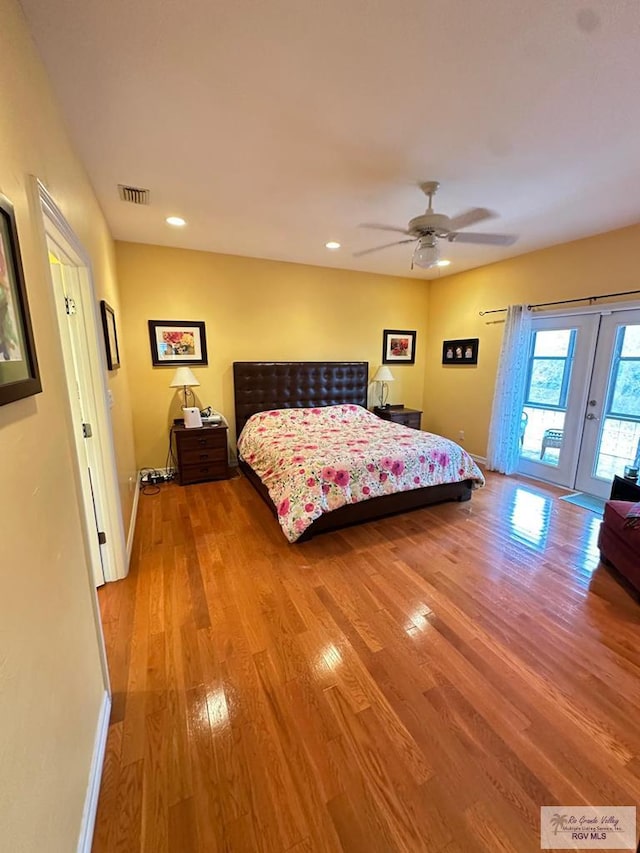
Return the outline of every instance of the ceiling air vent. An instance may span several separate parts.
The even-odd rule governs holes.
[[[121,200],[127,202],[139,205],[149,205],[150,201],[150,190],[127,185],[118,185],[119,196]]]

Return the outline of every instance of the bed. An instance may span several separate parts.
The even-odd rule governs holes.
[[[312,430],[324,418],[331,418],[334,412],[326,407],[344,407],[335,410],[335,418],[345,421],[347,428],[373,432],[378,440],[394,440],[408,446],[417,441],[426,440],[429,435],[384,421],[367,412],[368,362],[234,362],[233,367],[235,402],[236,430],[239,440],[239,467],[279,520],[289,541],[302,541],[317,533],[444,501],[469,501],[473,487],[483,482],[482,474],[465,452],[456,445],[436,436],[431,437],[450,444],[462,454],[465,461],[452,477],[464,474],[463,479],[426,486],[403,486],[407,490],[370,496],[361,494],[349,497],[349,501],[329,511],[326,507],[318,517],[307,520],[303,528],[287,530],[283,523],[281,499],[275,502],[254,468],[260,468],[252,458],[253,468],[243,453],[244,427],[250,419],[249,430],[280,430],[277,413],[287,409],[310,410],[306,412],[282,412],[282,425],[288,416],[293,422],[280,429],[294,433],[303,424],[308,424],[304,429]],[[392,461],[389,457],[388,479],[392,479],[400,468],[391,469]],[[276,494],[271,483],[271,494]],[[339,467],[338,480],[343,469]]]

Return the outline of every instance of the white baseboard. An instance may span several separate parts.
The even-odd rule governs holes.
[[[486,457],[474,454],[469,454],[473,460],[480,464],[485,464],[486,466],[487,461]]]
[[[140,490],[140,482],[141,476],[139,472],[136,481],[136,487],[133,501],[126,546],[127,556],[127,571],[128,571],[130,564],[134,538]]]
[[[111,705],[111,697],[105,689],[98,719],[92,759],[77,849],[77,853],[91,853],[101,780],[108,733]]]

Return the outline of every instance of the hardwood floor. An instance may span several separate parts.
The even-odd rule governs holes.
[[[491,474],[469,503],[437,506],[320,536],[302,545],[289,545],[263,503],[243,478],[182,488],[168,484],[156,497],[141,497],[131,573],[127,579],[102,588],[99,594],[112,681],[113,707],[93,848],[99,851],[292,851],[472,853],[476,851],[539,851],[539,806],[583,804],[636,805],[640,799],[640,603],[597,560],[598,517],[557,499],[558,490]]]

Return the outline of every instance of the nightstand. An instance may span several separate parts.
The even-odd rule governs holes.
[[[415,429],[420,429],[422,411],[406,408],[402,405],[392,405],[384,408],[374,407],[373,410],[374,414],[383,419]]]
[[[182,425],[174,425],[172,429],[172,437],[175,444],[175,452],[178,470],[178,482],[182,485],[217,479],[225,479],[229,478],[227,440],[227,427],[224,423],[219,425],[209,425],[197,428],[186,428]]]

